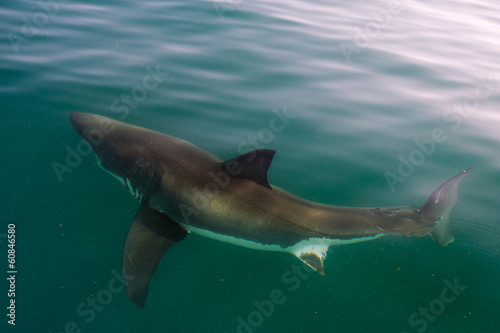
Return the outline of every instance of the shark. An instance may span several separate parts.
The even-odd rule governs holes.
[[[460,181],[474,169],[466,169],[445,182],[432,192],[423,206],[373,207],[345,207],[313,202],[294,195],[269,183],[267,178],[268,170],[276,152],[270,149],[257,149],[224,161],[213,154],[186,141],[158,132],[95,114],[72,112],[70,120],[76,132],[90,145],[99,165],[117,179],[140,203],[140,207],[132,221],[125,243],[122,259],[123,274],[126,278],[127,295],[132,303],[139,308],[144,308],[151,279],[166,251],[192,233],[240,246],[260,250],[291,253],[319,274],[326,275],[324,264],[329,247],[366,241],[389,235],[416,237],[430,236],[442,247],[454,241],[450,226],[450,213],[457,203]]]

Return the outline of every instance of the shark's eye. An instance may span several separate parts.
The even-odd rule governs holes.
[[[88,131],[84,129],[83,132],[83,134],[86,139],[92,146],[96,146],[100,144],[101,143],[103,139],[103,135],[101,131],[96,129],[92,129]]]

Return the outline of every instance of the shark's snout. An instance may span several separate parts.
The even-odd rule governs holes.
[[[105,135],[111,133],[116,127],[117,122],[105,117],[86,113],[74,112],[70,115],[70,120],[76,132],[84,139],[91,144],[92,148],[98,146],[103,140]]]
[[[79,117],[80,113],[72,112],[70,118],[71,123],[76,132],[80,133],[79,132],[81,131],[81,127],[78,122]]]
[[[70,120],[76,132],[81,136],[82,136],[83,132],[88,124],[86,126],[86,118],[88,121],[88,117],[92,115],[78,112],[72,112],[71,115]]]

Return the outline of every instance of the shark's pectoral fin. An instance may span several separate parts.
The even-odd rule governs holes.
[[[276,152],[274,150],[266,149],[258,149],[226,161],[222,162],[222,169],[228,172],[228,174],[234,177],[243,177],[252,180],[261,185],[271,189],[271,187],[267,180],[267,175],[269,167]]]
[[[324,260],[326,257],[329,245],[325,244],[316,244],[312,245],[308,245],[301,247],[297,247],[292,253],[307,265],[322,275],[326,276],[326,272],[324,266]]]
[[[185,238],[188,232],[168,216],[158,211],[151,208],[145,203],[144,203],[134,218],[126,240],[122,259],[123,271],[126,281],[127,294],[132,303],[140,308],[144,307],[150,280],[156,269],[159,262],[166,251],[177,242]]]

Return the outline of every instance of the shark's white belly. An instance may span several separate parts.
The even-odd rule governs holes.
[[[191,225],[181,224],[185,229],[195,234],[223,242],[239,246],[257,250],[268,251],[287,252],[296,255],[305,252],[323,252],[325,253],[329,246],[336,245],[341,245],[357,243],[377,239],[385,234],[381,234],[364,237],[348,239],[313,238],[305,239],[291,246],[283,247],[278,244],[264,244],[257,242],[232,236],[226,235],[195,227]]]

